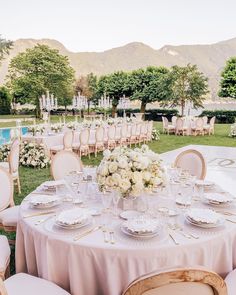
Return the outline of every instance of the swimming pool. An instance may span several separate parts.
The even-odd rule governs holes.
[[[0,147],[3,144],[8,143],[10,140],[10,132],[11,128],[4,128],[0,129]],[[21,127],[22,135],[26,134],[28,129],[28,127]]]

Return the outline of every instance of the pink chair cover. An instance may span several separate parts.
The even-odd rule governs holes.
[[[0,211],[1,211],[8,207],[11,203],[13,199],[13,181],[11,175],[5,169],[0,167]]]

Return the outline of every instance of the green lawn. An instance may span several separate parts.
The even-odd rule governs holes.
[[[230,128],[230,125],[226,124],[216,124],[215,131],[215,135],[209,136],[180,136],[161,134],[162,127],[162,123],[156,121],[155,125],[160,131],[160,140],[149,143],[150,148],[157,153],[161,153],[182,147],[191,144],[207,145],[224,146],[236,147],[236,139],[231,138],[228,136]],[[16,204],[20,204],[23,198],[29,194],[33,190],[43,182],[50,179],[50,168],[42,169],[34,169],[30,168],[20,167],[20,176],[22,189],[22,193],[20,195],[15,191],[14,198]],[[102,158],[101,152],[96,159],[93,155],[89,160],[87,156],[82,158],[84,165],[98,165]],[[11,263],[12,263],[11,268],[12,273],[14,273],[14,250],[13,248]],[[53,117],[53,121],[59,121],[58,117]],[[73,119],[69,116],[69,120]],[[9,236],[14,237],[14,234]]]
[[[236,139],[228,137],[230,125],[224,124],[216,124],[215,135],[207,136],[180,136],[160,134],[160,141],[154,141],[149,144],[150,148],[157,153],[161,153],[185,146],[191,144],[210,145],[221,146],[225,146],[236,147]],[[30,168],[20,167],[20,176],[22,188],[22,192],[20,196],[16,191],[15,194],[15,200],[16,204],[20,203],[22,199],[44,181],[48,180],[50,177],[50,168],[43,169],[39,170]],[[93,155],[90,160],[88,157],[83,157],[82,160],[85,165],[97,165],[101,161],[102,155],[101,152],[96,159]],[[162,125],[159,121],[155,125],[161,132]]]

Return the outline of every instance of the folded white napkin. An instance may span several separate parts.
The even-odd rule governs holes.
[[[187,211],[186,215],[188,219],[189,218],[193,221],[199,223],[213,224],[217,224],[221,219],[221,216],[217,213],[209,209],[194,208]]]
[[[58,196],[54,195],[42,195],[44,194],[40,195],[32,196],[30,199],[30,204],[34,206],[40,205],[44,205],[52,203],[59,201],[59,200]]]
[[[88,211],[87,209],[79,208],[74,208],[76,209],[72,209],[63,211],[57,216],[56,221],[58,223],[68,225],[74,225],[84,223],[88,218],[90,216]]]
[[[141,233],[150,233],[155,232],[158,228],[158,222],[155,220],[151,219],[135,218],[136,219],[131,219],[125,222],[124,225],[125,228],[132,232]]]

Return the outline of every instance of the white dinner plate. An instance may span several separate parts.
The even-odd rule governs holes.
[[[121,218],[126,220],[139,217],[141,214],[140,212],[132,210],[126,210],[128,211],[124,211],[120,213],[120,216]]]
[[[141,233],[136,233],[128,231],[128,229],[122,225],[121,226],[120,228],[123,233],[127,235],[135,238],[144,239],[149,239],[157,236],[158,234],[159,236],[159,230],[151,233],[139,234]]]

